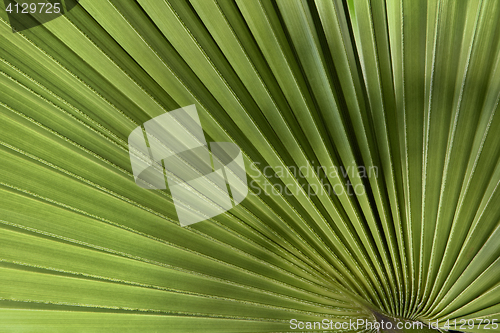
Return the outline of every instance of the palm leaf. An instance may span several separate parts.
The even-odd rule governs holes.
[[[0,327],[2,332],[96,332],[149,331],[192,332],[378,331],[365,325],[342,327],[345,322],[386,321],[395,326],[381,331],[416,331],[413,322],[427,325],[419,330],[447,329],[471,332],[500,331],[500,279],[499,210],[500,159],[498,102],[500,97],[500,1],[446,1],[209,0],[173,1],[66,0],[64,6],[74,9],[55,19],[37,26],[38,14],[26,18],[34,28],[13,32],[11,18],[4,9],[0,15],[0,167]],[[134,183],[126,139],[133,129],[153,117],[195,103],[208,141],[234,142],[242,149],[251,194],[240,204],[221,216],[180,228],[170,190],[145,190]],[[330,328],[314,326],[325,319]],[[313,326],[293,327],[297,322]]]

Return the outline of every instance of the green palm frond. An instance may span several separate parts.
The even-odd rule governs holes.
[[[357,331],[414,332],[439,328],[471,332],[499,332],[500,310],[500,114],[500,1],[490,0],[347,0],[64,0],[66,14],[37,26],[37,14],[25,18],[32,28],[15,32],[4,5],[0,14],[0,332],[224,332]],[[208,142],[232,142],[242,149],[250,192],[244,201],[226,213],[186,227],[180,227],[170,190],[148,190],[135,185],[129,157],[128,136],[137,127],[160,114],[195,104]],[[342,325],[349,322],[375,322],[403,323],[403,329]],[[414,321],[428,325],[419,329],[409,328]],[[292,327],[292,323],[312,323],[313,327]],[[313,326],[324,321],[330,328]]]

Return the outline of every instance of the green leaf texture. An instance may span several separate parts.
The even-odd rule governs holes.
[[[440,328],[472,332],[500,332],[495,320],[500,321],[500,20],[500,1],[488,0],[139,0],[65,0],[75,7],[63,16],[27,30],[13,32],[2,3],[0,19],[0,332],[257,332],[382,331],[375,328],[338,328],[349,320],[438,323]],[[151,118],[190,104],[195,104],[208,141],[234,142],[241,148],[246,166],[250,193],[242,203],[221,216],[181,228],[169,190],[146,190],[135,184],[131,169],[127,139],[132,130]],[[339,327],[292,329],[291,319],[306,323],[326,320]],[[383,332],[425,332],[429,329],[391,329]],[[445,327],[447,319],[457,327]]]

